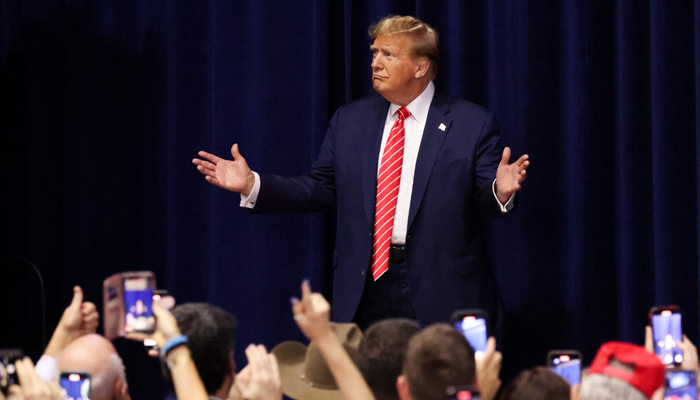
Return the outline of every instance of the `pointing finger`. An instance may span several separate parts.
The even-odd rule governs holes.
[[[302,283],[302,300],[305,300],[309,298],[311,294],[311,290],[309,281],[308,279],[304,279]]]

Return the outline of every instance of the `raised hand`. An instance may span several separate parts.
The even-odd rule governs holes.
[[[526,154],[522,156],[514,163],[508,164],[511,154],[510,148],[506,147],[503,152],[501,161],[498,167],[496,177],[496,194],[499,200],[502,204],[506,204],[509,199],[513,194],[521,189],[521,184],[526,178],[526,170],[530,163],[528,160],[529,156]]]
[[[25,358],[16,362],[15,365],[20,384],[19,390],[15,387],[12,394],[9,398],[12,399],[22,398],[25,400],[58,400],[62,398],[59,389],[55,384],[44,382],[35,371],[32,361],[27,356]]]
[[[196,158],[192,160],[193,164],[197,165],[197,170],[202,173],[207,181],[214,185],[231,191],[240,193],[247,196],[251,191],[255,182],[255,178],[245,159],[238,151],[238,145],[234,144],[231,149],[231,153],[233,157],[233,161],[223,159],[215,155],[202,151],[197,154],[203,159]]]
[[[263,345],[257,345],[250,344],[245,352],[248,360],[248,364],[235,378],[234,386],[229,394],[229,399],[237,398],[247,400],[282,400],[281,382],[277,360],[274,354],[269,354]]]
[[[698,353],[696,348],[694,344],[688,339],[686,335],[683,335],[683,340],[678,342],[677,344],[679,348],[683,353],[683,360],[680,367],[684,370],[695,371],[697,375],[700,375],[700,366],[698,358]]]
[[[152,334],[139,333],[137,332],[127,334],[126,337],[133,340],[143,341],[146,339],[150,339],[154,340],[159,348],[161,348],[171,339],[180,335],[181,333],[174,316],[167,310],[161,307],[158,301],[154,300],[152,304],[153,313],[156,319],[156,331]]]
[[[499,377],[501,366],[502,354],[496,350],[496,343],[495,338],[490,337],[487,342],[487,346],[483,357],[477,361],[476,368],[477,380],[480,388],[482,399],[486,400],[490,400],[494,399],[502,383]]]
[[[305,279],[302,284],[302,300],[292,299],[294,318],[297,324],[308,339],[312,340],[317,340],[322,337],[333,335],[330,325],[330,305],[322,295],[318,293],[312,293],[309,282]]]
[[[48,346],[45,351],[44,354],[54,357],[73,340],[86,334],[95,333],[99,322],[99,315],[94,304],[90,302],[84,302],[82,289],[78,286],[74,286],[74,295],[71,303],[65,310]]]

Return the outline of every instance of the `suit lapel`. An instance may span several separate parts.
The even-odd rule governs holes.
[[[422,138],[415,168],[414,179],[408,218],[407,232],[410,232],[410,228],[420,206],[436,160],[445,138],[451,126],[452,119],[448,117],[450,106],[447,97],[436,92],[432,100]]]
[[[362,160],[363,170],[362,174],[363,186],[363,194],[367,220],[370,233],[374,232],[374,224],[376,200],[376,193],[378,162],[382,136],[390,102],[378,100],[377,104],[371,112],[367,115],[367,120],[363,123],[364,128],[367,133],[367,138]]]

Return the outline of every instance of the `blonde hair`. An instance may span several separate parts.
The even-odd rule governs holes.
[[[391,15],[384,18],[377,23],[369,26],[369,36],[373,38],[380,36],[388,36],[398,34],[402,34],[408,36],[412,41],[412,50],[415,57],[420,58],[427,58],[430,63],[430,68],[433,80],[437,77],[439,64],[438,35],[436,31],[428,24],[412,16],[395,16]]]

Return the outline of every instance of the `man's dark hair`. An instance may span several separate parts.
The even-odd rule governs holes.
[[[171,310],[178,324],[181,333],[188,338],[188,345],[193,360],[208,394],[214,394],[222,387],[225,375],[231,372],[230,357],[234,347],[236,322],[235,317],[227,311],[206,303],[188,303],[177,306]]]
[[[442,323],[438,323],[430,326],[413,336],[409,343],[403,372],[406,378],[411,395],[414,400],[444,400],[446,388],[450,386],[465,385],[471,385],[475,383],[476,379],[474,351],[463,335],[450,325]]]
[[[570,400],[570,385],[560,376],[545,367],[537,367],[521,372],[516,379],[509,384],[504,390],[498,400],[526,400],[530,399],[553,400]]]
[[[396,381],[402,371],[408,344],[412,336],[421,329],[416,321],[405,319],[387,319],[375,323],[368,328],[364,334],[358,350],[357,365],[373,393],[378,400],[399,399],[396,387]]]

